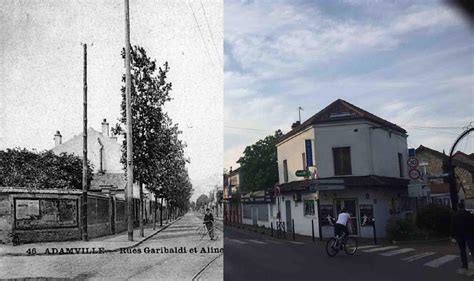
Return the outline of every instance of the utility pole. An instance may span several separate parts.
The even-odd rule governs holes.
[[[133,242],[133,204],[132,206],[133,198],[133,155],[132,132],[131,104],[131,84],[130,61],[130,33],[129,10],[129,0],[125,0],[125,56],[126,78],[126,122],[127,128],[126,132],[127,154],[127,192],[128,226],[128,240]]]
[[[83,193],[82,200],[81,216],[82,228],[82,241],[88,241],[87,224],[87,197],[88,183],[87,178],[88,174],[87,155],[87,44],[83,44],[84,52],[84,66],[83,89],[83,162],[82,185],[82,189]]]

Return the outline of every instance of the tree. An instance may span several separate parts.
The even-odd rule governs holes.
[[[243,191],[251,191],[262,190],[273,187],[278,181],[278,175],[277,152],[276,145],[279,138],[283,135],[281,131],[277,130],[274,135],[270,135],[250,146],[246,147],[241,158],[236,162],[240,164],[239,177],[240,175],[240,186]]]
[[[138,182],[140,189],[140,234],[144,237],[143,226],[143,184],[149,185],[153,183],[153,178],[157,169],[156,162],[161,146],[160,142],[163,131],[163,126],[166,113],[164,113],[162,108],[165,103],[170,100],[169,93],[172,87],[172,83],[165,83],[166,75],[169,70],[167,61],[162,67],[157,68],[155,61],[148,57],[144,48],[135,45],[131,50],[131,100],[132,124],[133,160],[133,166],[134,182]],[[121,133],[124,131],[121,126],[126,124],[126,98],[125,85],[121,89],[122,93],[121,114],[120,122],[114,129],[114,133]],[[121,160],[126,171],[126,136],[123,142],[122,151],[123,151]],[[122,49],[122,58],[125,59],[125,49]],[[125,83],[125,73],[121,79]],[[158,74],[154,73],[158,70]]]
[[[199,196],[196,201],[196,206],[198,209],[201,208],[206,207],[209,202],[209,198],[204,194],[203,194]]]
[[[72,154],[64,153],[57,155],[50,151],[40,152],[33,152],[26,149],[8,149],[0,151],[0,186],[6,186],[27,188],[40,189],[50,188],[67,189],[82,189],[82,162],[81,158]],[[92,167],[88,162],[88,184],[92,179]]]
[[[141,47],[135,46],[131,51],[131,74],[132,78],[131,97],[133,156],[134,181],[138,182],[140,187],[140,203],[143,199],[142,195],[143,183],[155,194],[155,201],[158,196],[167,200],[168,209],[175,214],[189,208],[189,200],[192,194],[192,186],[189,179],[184,154],[185,143],[178,138],[181,132],[163,109],[164,104],[172,99],[169,94],[173,84],[165,82],[169,68],[167,61],[162,67],[156,67],[156,62],[147,56],[146,51]],[[121,120],[113,129],[116,134],[124,133],[122,128],[126,123],[125,85],[122,89]],[[123,152],[121,160],[126,170],[126,137],[121,148]],[[142,209],[143,203],[141,203],[140,211],[140,230],[143,237],[143,213]],[[123,50],[121,57],[125,58]],[[122,81],[126,82],[124,75]],[[160,219],[162,225],[162,217]]]

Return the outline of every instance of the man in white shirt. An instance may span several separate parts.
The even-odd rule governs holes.
[[[350,215],[345,208],[342,208],[338,216],[338,218],[336,222],[334,230],[335,230],[335,235],[341,237],[341,236],[344,232],[346,236],[346,238],[349,234],[347,227],[347,224],[349,220]]]

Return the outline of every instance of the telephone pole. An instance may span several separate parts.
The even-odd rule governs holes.
[[[129,0],[125,0],[125,57],[126,79],[126,122],[127,128],[126,132],[127,154],[127,198],[128,220],[128,240],[133,241],[133,171],[133,156],[132,133],[131,103],[131,84],[130,61],[130,33],[129,10]]]
[[[83,44],[84,52],[84,66],[83,89],[83,163],[82,186],[83,195],[82,198],[82,206],[81,210],[82,218],[81,216],[82,228],[82,241],[88,241],[87,224],[87,199],[88,181],[87,176],[88,176],[87,153],[87,44]]]

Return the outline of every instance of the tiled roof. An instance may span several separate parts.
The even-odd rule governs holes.
[[[371,176],[362,176],[340,177],[336,177],[322,178],[319,180],[343,180],[345,188],[354,188],[375,187],[398,188],[407,188],[409,180],[405,179],[379,176],[369,175]],[[281,192],[290,192],[308,190],[310,184],[312,180],[308,179],[304,179],[306,180],[297,181],[281,184],[279,186]]]
[[[93,179],[91,182],[90,189],[93,190],[101,190],[103,187],[108,186],[112,186],[120,190],[125,188],[126,184],[125,174],[123,173],[110,173],[98,174],[98,173],[93,175]]]
[[[471,158],[471,156],[459,151],[454,154],[452,163],[456,166],[467,170],[471,172],[474,172],[474,162]],[[416,153],[420,153],[424,151],[429,153],[438,158],[444,160],[448,159],[448,155],[445,154],[425,146],[421,145],[416,149]]]
[[[393,130],[406,134],[406,130],[395,124],[381,118],[358,107],[342,99],[338,99],[308,119],[300,125],[296,127],[286,134],[280,138],[279,143],[302,131],[313,125],[326,123],[338,121],[355,120],[367,120],[384,127],[387,127]],[[335,117],[330,115],[338,113],[351,113],[347,116]]]

